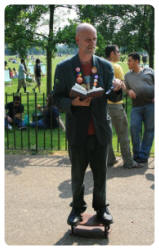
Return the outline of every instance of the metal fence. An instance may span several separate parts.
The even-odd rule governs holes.
[[[20,94],[21,102],[24,106],[24,111],[22,115],[22,119],[24,124],[20,127],[17,127],[14,122],[11,129],[5,128],[5,149],[10,150],[22,150],[35,151],[37,152],[41,150],[67,150],[67,141],[65,132],[59,126],[55,129],[51,128],[44,128],[42,129],[38,127],[38,120],[42,117],[42,113],[38,110],[40,105],[43,109],[46,105],[46,96],[44,92],[43,94],[37,93],[28,93],[24,94]],[[16,93],[10,94],[5,93],[5,105],[10,102],[12,102]],[[36,124],[34,128],[33,128],[28,124],[28,120],[30,124],[33,120]],[[50,116],[51,118],[50,123],[50,127],[54,126],[53,125],[53,118],[52,120],[51,109],[50,112]],[[60,116],[65,124],[65,114],[61,113]],[[24,122],[27,116],[27,122]]]
[[[50,128],[46,128],[40,129],[38,126],[38,121],[41,117],[41,114],[39,110],[39,106],[43,108],[46,106],[46,98],[47,98],[45,93],[28,93],[24,94],[18,94],[21,98],[21,102],[24,106],[24,111],[22,115],[22,119],[25,124],[25,128],[18,128],[14,123],[11,130],[5,128],[5,150],[19,150],[36,152],[44,150],[56,150],[54,151],[61,150],[67,150],[67,141],[66,134],[59,125],[56,129]],[[130,109],[131,109],[130,99],[127,98],[127,96],[124,96],[124,104],[127,115],[129,120]],[[120,148],[118,140],[114,130],[113,129],[114,151],[121,153],[120,152]],[[5,104],[12,102],[16,93],[10,94],[5,93]],[[65,125],[65,114],[60,112],[60,117]],[[33,129],[28,123],[30,123],[34,120],[36,124]],[[53,121],[51,117],[51,128]],[[26,116],[27,117],[27,123],[26,121]]]

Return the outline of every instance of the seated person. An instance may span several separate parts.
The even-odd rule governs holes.
[[[7,114],[5,116],[5,128],[12,129],[12,125],[14,125],[18,127],[19,128],[23,128],[25,127],[24,122],[22,119],[22,114],[24,111],[24,106],[25,105],[21,104],[21,100],[20,96],[14,96],[13,101],[14,102],[10,102],[5,105],[5,110],[6,108]]]
[[[47,98],[47,103],[45,107],[42,109],[39,105],[38,108],[37,106],[38,110],[42,111],[42,118],[38,120],[31,123],[30,124],[31,127],[35,127],[38,126],[38,128],[43,128],[45,129],[50,128],[54,129],[60,126],[65,132],[65,126],[59,115],[59,112],[57,108],[53,104],[53,98],[50,94]]]

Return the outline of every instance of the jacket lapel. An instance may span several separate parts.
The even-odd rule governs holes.
[[[72,58],[71,62],[72,66],[72,73],[73,77],[72,86],[76,83],[77,73],[76,74],[76,69],[78,66],[81,70],[81,66],[78,54],[77,54],[73,57]]]

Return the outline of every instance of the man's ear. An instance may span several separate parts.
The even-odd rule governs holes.
[[[111,59],[113,55],[114,57],[114,51],[111,51],[110,56]]]

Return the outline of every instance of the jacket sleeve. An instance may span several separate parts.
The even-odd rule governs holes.
[[[108,76],[109,74],[108,79],[107,89],[106,90],[110,89],[112,87],[114,76],[114,72],[113,68],[111,64],[109,64],[108,67]]]
[[[66,75],[62,66],[63,65],[57,65],[55,72],[54,82],[53,95],[55,105],[58,107],[61,112],[65,112],[67,113],[71,112],[72,101],[71,100],[69,97],[66,79]]]

